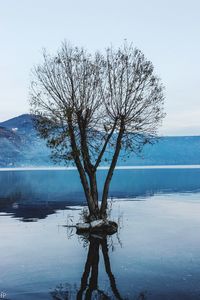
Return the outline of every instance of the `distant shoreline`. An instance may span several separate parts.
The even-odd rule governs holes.
[[[128,170],[147,169],[200,169],[200,165],[152,165],[148,166],[118,166],[114,169],[119,170]],[[0,172],[11,171],[52,171],[57,170],[70,171],[77,170],[77,168],[75,167],[18,167],[14,168],[0,168]],[[103,167],[99,167],[98,170],[108,170],[109,168],[109,166],[101,166]]]

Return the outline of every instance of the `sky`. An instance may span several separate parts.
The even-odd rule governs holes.
[[[28,98],[31,70],[33,66],[41,61],[42,49],[45,48],[53,54],[60,46],[62,41],[66,40],[77,46],[83,46],[92,52],[96,50],[102,50],[111,45],[118,47],[126,40],[143,51],[146,57],[153,62],[157,74],[161,79],[165,87],[165,107],[166,117],[160,130],[160,135],[200,135],[200,0],[162,0],[100,0],[11,0],[0,1],[0,118],[0,122],[18,115],[29,112]]]

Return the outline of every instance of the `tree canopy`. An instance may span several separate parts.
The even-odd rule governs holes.
[[[118,49],[108,48],[104,53],[98,52],[91,54],[83,48],[74,47],[67,43],[63,43],[61,48],[55,55],[51,55],[44,51],[42,63],[33,69],[33,80],[31,86],[31,103],[32,113],[37,116],[36,125],[41,136],[47,140],[47,144],[52,150],[52,156],[55,161],[73,162],[77,167],[84,190],[91,216],[95,218],[105,216],[110,182],[121,151],[126,155],[140,151],[144,144],[152,142],[157,135],[157,131],[164,116],[163,109],[164,99],[163,86],[159,79],[154,73],[154,67],[141,51],[126,43]],[[99,207],[98,187],[96,177],[96,170],[104,160],[109,166],[104,186],[102,197],[101,207]]]

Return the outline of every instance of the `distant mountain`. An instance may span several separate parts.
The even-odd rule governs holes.
[[[13,131],[8,129],[1,126],[0,129],[0,166],[7,166],[12,160],[13,164],[15,164],[21,159],[21,155],[20,150],[21,140],[20,136],[15,134]]]
[[[141,157],[134,156],[125,162],[125,165],[187,165],[200,164],[200,136],[170,136],[166,137],[163,137],[158,140],[158,142],[153,145],[146,145],[143,150]]]
[[[0,167],[27,167],[48,166],[52,166],[54,165],[50,158],[50,150],[46,145],[45,141],[39,137],[33,125],[33,120],[34,116],[27,114],[25,114],[0,123]],[[188,136],[182,137],[163,137],[154,145],[146,145],[140,157],[139,157],[134,154],[124,162],[120,158],[118,164],[119,165],[170,165],[179,164],[177,165],[186,164],[200,164],[200,136]]]
[[[46,146],[45,141],[40,138],[37,133],[33,125],[33,116],[26,114],[11,119],[4,122],[0,123],[0,167],[12,167],[45,166],[53,165],[53,164],[50,158],[50,150]]]
[[[15,131],[13,132],[18,132],[22,134],[29,133],[30,131],[34,131],[33,124],[33,118],[35,117],[29,114],[24,114],[19,116],[8,120],[1,123],[0,122],[0,126],[2,126],[6,128]]]

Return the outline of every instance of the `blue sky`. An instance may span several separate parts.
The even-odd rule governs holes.
[[[51,52],[56,52],[64,38],[76,45],[85,46],[89,51],[102,50],[111,44],[116,47],[123,43],[124,39],[131,42],[145,53],[146,57],[153,62],[156,72],[161,78],[166,88],[166,101],[165,108],[167,115],[160,131],[161,134],[174,135],[200,135],[200,0],[183,1],[173,0],[164,1],[156,0],[136,0],[103,0],[99,1],[91,0],[12,0],[0,1],[0,38],[1,44],[0,67],[0,121],[4,120],[29,111],[28,98],[28,88],[30,80],[30,69],[40,61],[42,48],[46,48]]]

